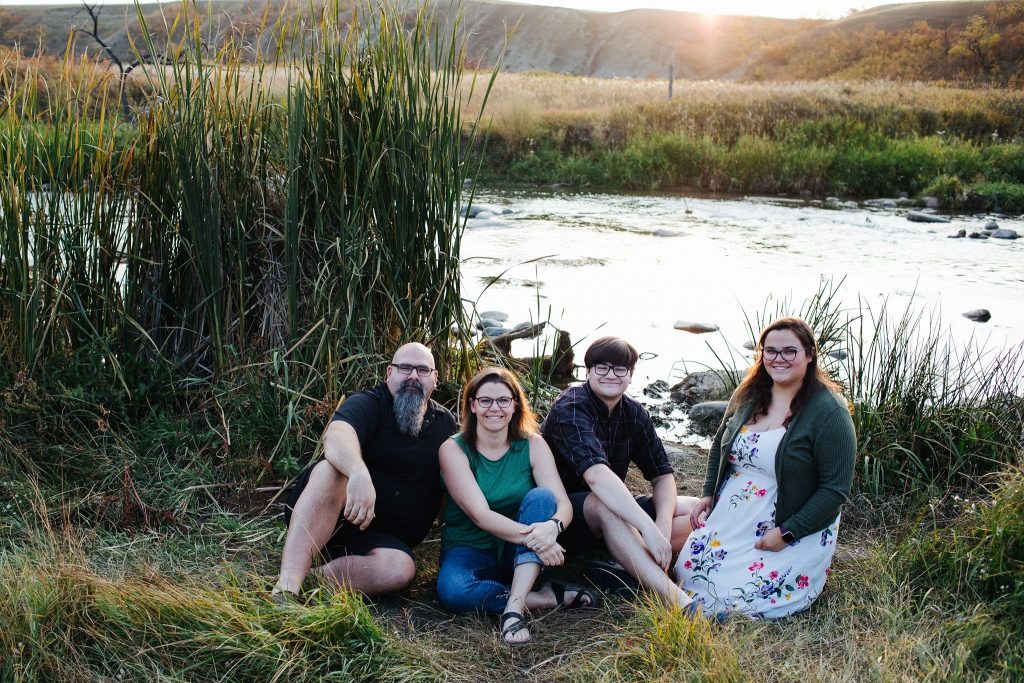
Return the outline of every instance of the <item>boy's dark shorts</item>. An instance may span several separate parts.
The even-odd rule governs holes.
[[[375,522],[365,530],[361,530],[340,516],[331,537],[320,551],[320,556],[325,563],[337,558],[352,555],[367,555],[371,551],[378,548],[387,548],[401,551],[414,558],[412,549],[407,543],[396,536],[388,533],[386,529],[375,529]],[[296,482],[289,495],[284,507],[284,522],[289,526],[294,506],[307,484],[313,468],[324,459],[320,458],[306,469]]]
[[[586,498],[591,495],[590,491],[569,493],[569,497],[573,511],[573,519],[566,531],[559,536],[558,541],[567,553],[576,553],[590,550],[607,549],[604,540],[596,537],[586,522],[583,509]],[[657,518],[652,496],[648,495],[635,496],[636,503],[653,519]]]

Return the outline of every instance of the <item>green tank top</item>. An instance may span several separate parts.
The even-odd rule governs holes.
[[[453,438],[467,456],[469,465],[490,509],[511,519],[515,519],[523,498],[535,486],[530,461],[529,440],[523,439],[513,441],[506,453],[496,461],[491,461],[465,443],[460,434],[456,434]],[[445,487],[446,503],[442,519],[442,551],[452,547],[463,546],[501,552],[504,546],[504,541],[476,526],[453,500]]]

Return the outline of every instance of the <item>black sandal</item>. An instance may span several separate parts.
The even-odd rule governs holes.
[[[519,647],[524,646],[532,642],[532,638],[522,641],[509,641],[508,637],[516,634],[523,630],[528,628],[524,615],[517,612],[508,611],[502,614],[500,618],[501,637],[504,643],[510,647]],[[506,625],[510,620],[518,620],[513,623]]]
[[[556,599],[557,607],[563,607],[567,609],[586,608],[595,608],[600,606],[600,599],[597,593],[586,587],[574,584],[552,581],[550,585]],[[566,592],[576,592],[576,596],[570,603],[566,604],[564,600]],[[585,597],[589,599],[589,602],[584,602]]]

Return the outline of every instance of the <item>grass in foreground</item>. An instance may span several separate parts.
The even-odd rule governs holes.
[[[1019,608],[1023,512],[1019,470],[1013,470],[977,507],[950,526],[941,517],[864,531],[872,514],[864,497],[851,504],[848,516],[856,528],[845,530],[825,595],[806,614],[774,624],[736,619],[720,627],[696,623],[650,602],[608,602],[599,610],[565,611],[534,615],[534,645],[513,652],[500,643],[494,617],[450,615],[439,607],[434,589],[439,542],[430,539],[418,550],[421,571],[411,591],[370,604],[347,593],[314,588],[305,605],[276,610],[264,598],[276,570],[282,529],[276,518],[260,513],[233,514],[212,506],[166,528],[135,533],[73,526],[63,513],[23,507],[0,515],[0,651],[12,654],[0,670],[1,681],[53,680],[70,681],[129,680],[408,680],[669,681],[816,680],[885,681],[1010,679],[1021,667]],[[999,568],[998,578],[983,586],[974,580],[980,567]],[[1000,597],[1009,583],[1013,599]]]

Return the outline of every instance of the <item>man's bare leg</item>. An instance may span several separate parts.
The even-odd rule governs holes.
[[[353,555],[337,558],[320,568],[319,573],[323,579],[334,582],[344,587],[372,596],[399,591],[407,587],[415,577],[415,565],[413,559],[405,552],[392,548],[376,548],[365,555]]]
[[[302,584],[312,565],[313,559],[334,533],[340,513],[344,506],[347,479],[325,460],[314,466],[307,484],[295,504],[291,517],[282,555],[280,574],[276,588],[300,595]]]
[[[681,550],[692,530],[689,519],[691,511],[699,499],[691,496],[677,496],[677,503],[673,518],[672,531],[670,542],[672,547],[673,553],[677,553]]]
[[[624,521],[600,501],[595,495],[587,496],[584,506],[584,515],[588,524],[597,534],[603,538],[612,556],[644,587],[656,593],[667,605],[684,607],[692,601],[669,577],[666,570],[662,568],[653,560],[636,529]]]

